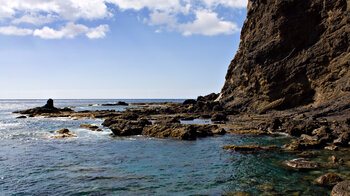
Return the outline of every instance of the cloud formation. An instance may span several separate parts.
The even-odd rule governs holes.
[[[231,34],[237,32],[239,29],[235,23],[219,16],[217,8],[221,7],[229,9],[239,9],[244,8],[247,4],[247,0],[0,0],[0,34],[22,36],[31,35],[45,39],[53,39],[72,38],[84,34],[90,39],[104,38],[110,29],[107,24],[103,24],[93,27],[89,27],[83,22],[96,21],[105,21],[113,18],[116,11],[121,11],[132,10],[136,12],[145,9],[149,14],[145,16],[144,20],[148,25],[157,27],[157,33],[162,30],[171,31],[176,31],[186,36],[188,36],[196,34],[210,36],[221,34]],[[65,22],[65,25],[57,28],[57,24],[61,24]],[[85,24],[76,24],[78,21]],[[22,28],[24,24],[28,28]]]

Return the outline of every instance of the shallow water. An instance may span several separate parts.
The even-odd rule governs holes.
[[[303,195],[329,195],[329,189],[313,185],[312,179],[319,176],[319,172],[297,172],[282,166],[282,161],[296,157],[292,155],[276,153],[246,154],[223,151],[222,146],[233,144],[239,145],[248,144],[273,145],[282,145],[291,139],[286,136],[273,137],[261,136],[248,136],[230,135],[211,137],[189,141],[149,138],[141,136],[127,137],[109,137],[110,130],[106,129],[102,132],[94,132],[79,127],[80,124],[92,124],[101,125],[102,120],[74,120],[67,118],[40,118],[16,119],[17,114],[12,114],[12,111],[40,106],[45,104],[45,100],[0,100],[0,195],[145,195],[220,195],[224,193],[240,190],[257,195],[264,193],[267,188],[272,192],[282,192],[287,195],[299,191]],[[99,107],[92,107],[87,104],[113,103],[120,100],[56,100],[56,107],[77,106],[76,110],[105,109],[124,110],[125,106]],[[61,128],[68,128],[77,134],[79,138],[55,139],[48,138]],[[162,100],[123,100],[127,102],[158,102]],[[163,100],[164,101],[184,101],[182,100]]]

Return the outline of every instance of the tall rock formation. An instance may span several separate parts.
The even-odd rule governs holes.
[[[249,0],[246,20],[243,26],[241,36],[241,42],[237,53],[229,66],[225,83],[220,96],[220,100],[226,107],[242,111],[261,112],[271,109],[286,109],[310,104],[314,107],[326,107],[336,103],[350,103],[350,49],[349,45],[350,37],[350,0]]]

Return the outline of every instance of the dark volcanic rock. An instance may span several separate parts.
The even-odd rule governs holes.
[[[228,108],[244,111],[259,112],[263,113],[272,109],[284,109],[296,107],[312,103],[316,107],[320,106],[333,107],[332,111],[337,111],[349,108],[350,91],[348,91],[350,84],[350,74],[349,70],[350,60],[350,51],[349,47],[350,35],[350,2],[346,0],[282,0],[278,1],[272,0],[249,0],[247,19],[243,25],[239,49],[228,69],[225,83],[220,96],[220,101]]]
[[[228,120],[225,114],[223,113],[216,113],[212,115],[211,120],[214,121],[227,121]]]
[[[193,99],[188,99],[184,101],[183,104],[186,105],[192,105],[197,103],[197,101]]]
[[[120,101],[116,103],[106,104],[101,104],[101,106],[128,106],[129,104],[125,102],[121,101]]]
[[[25,114],[29,114],[31,117],[44,114],[55,113],[65,112],[69,112],[74,111],[69,108],[62,108],[64,109],[54,107],[54,103],[52,99],[49,99],[46,104],[47,105],[41,106],[43,107],[38,107],[22,111],[17,111],[13,113]]]
[[[42,107],[46,108],[52,108],[50,109],[54,108],[54,101],[52,99],[48,99],[47,103],[45,103],[47,104]]]

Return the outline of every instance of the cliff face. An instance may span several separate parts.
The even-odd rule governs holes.
[[[350,74],[349,70],[350,60],[350,0],[249,0],[246,20],[242,28],[241,41],[238,51],[228,69],[226,80],[219,99],[226,107],[242,111],[261,112],[271,109],[286,109],[311,104],[315,107],[330,105],[339,102],[345,102],[350,103]]]

